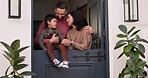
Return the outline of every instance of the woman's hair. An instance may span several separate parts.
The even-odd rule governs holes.
[[[56,8],[65,9],[67,10],[67,6],[65,2],[59,2],[56,4]]]
[[[75,10],[76,11],[71,11],[69,14],[73,17],[74,21],[73,20],[73,25],[75,25],[78,31],[82,29],[83,27],[88,25],[87,21],[85,17],[81,11]]]
[[[55,15],[51,14],[47,14],[44,19],[44,24],[45,22],[46,27],[48,27],[48,25],[47,21],[52,22],[50,21],[54,18],[57,19],[57,17]]]

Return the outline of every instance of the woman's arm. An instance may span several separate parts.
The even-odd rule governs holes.
[[[81,50],[91,49],[90,48],[89,46],[91,45],[91,35],[88,35],[86,30],[85,30],[81,33],[83,33],[83,36],[81,37],[83,37],[80,43],[73,41],[71,42],[71,46],[76,49]]]

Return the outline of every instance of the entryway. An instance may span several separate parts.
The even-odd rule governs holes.
[[[71,50],[68,52],[70,63],[70,69],[58,68],[53,65],[52,64],[48,56],[45,51],[41,50],[37,50],[33,48],[32,49],[32,71],[38,74],[37,75],[32,77],[35,78],[109,78],[109,62],[108,41],[108,29],[107,6],[107,0],[33,0],[33,4],[32,8],[33,12],[32,14],[33,18],[32,23],[33,21],[32,30],[32,34],[33,32],[32,39],[32,45],[33,43],[34,37],[38,28],[38,27],[43,20],[44,16],[49,13],[54,13],[54,9],[57,2],[59,1],[63,1],[67,3],[69,8],[69,11],[77,9],[77,10],[81,10],[84,13],[88,20],[89,24],[90,25],[94,28],[96,32],[95,33],[93,36],[93,42],[92,49],[90,50],[81,51],[75,50]],[[61,59],[61,57],[60,52],[59,52],[56,50],[55,49],[55,53],[58,58]],[[31,46],[34,47],[34,45]]]

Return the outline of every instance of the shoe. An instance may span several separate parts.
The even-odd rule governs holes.
[[[57,59],[54,59],[53,62],[55,66],[59,67],[60,63],[61,62]]]
[[[59,66],[60,67],[65,68],[69,68],[68,64],[70,63],[67,61],[62,61]]]

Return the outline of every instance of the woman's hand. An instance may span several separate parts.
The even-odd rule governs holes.
[[[63,39],[61,43],[62,44],[65,46],[70,46],[71,43],[72,42],[67,39]]]

